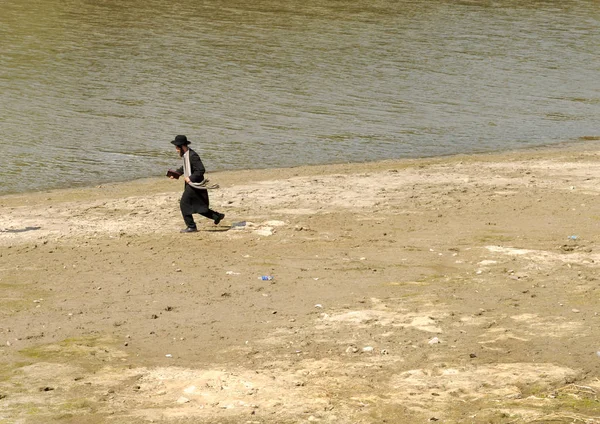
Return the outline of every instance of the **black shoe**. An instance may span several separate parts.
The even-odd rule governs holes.
[[[216,217],[214,219],[214,224],[217,225],[218,225],[225,216],[224,214],[216,212]]]
[[[188,233],[197,232],[197,228],[195,227],[188,227],[179,231],[181,232],[179,233]]]

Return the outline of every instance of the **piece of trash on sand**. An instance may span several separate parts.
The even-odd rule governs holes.
[[[172,358],[172,354],[166,354],[165,356],[168,358]]]
[[[238,272],[231,271],[227,271],[226,274],[229,275],[240,275],[240,273]]]
[[[315,304],[315,306],[313,307],[318,308],[322,308],[324,307],[320,304]]]
[[[272,276],[266,275],[265,275],[258,277],[259,280],[266,281],[270,281],[274,279],[274,277]]]
[[[438,337],[435,337],[433,338],[428,342],[430,345],[437,344],[441,343]]]
[[[568,238],[572,240],[575,240],[579,237],[576,235],[572,235],[568,237]]]
[[[246,227],[246,221],[239,221],[241,222],[236,222],[231,224],[231,228],[237,229],[241,229],[245,227]]]

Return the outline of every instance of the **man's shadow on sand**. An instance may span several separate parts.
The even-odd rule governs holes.
[[[229,226],[215,226],[217,227],[212,227],[198,228],[198,231],[211,232],[224,232],[228,231],[233,227]]]
[[[246,221],[243,221],[239,222],[235,222],[230,225],[224,225],[212,227],[206,227],[199,229],[199,231],[212,232],[225,232],[235,228],[244,228],[246,225]]]
[[[34,231],[42,228],[38,226],[33,227],[29,226],[24,228],[10,229],[0,229],[0,233],[21,233],[29,231]],[[235,225],[210,227],[199,229],[200,231],[211,232],[225,232],[237,226]]]

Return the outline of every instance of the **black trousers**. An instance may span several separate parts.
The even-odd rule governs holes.
[[[195,189],[187,184],[185,184],[185,188],[180,203],[181,212],[186,226],[190,228],[196,228],[196,224],[192,215],[193,213],[197,213],[209,219],[213,220],[217,218],[218,216],[217,212],[209,208],[209,199],[207,190]]]
[[[192,228],[196,228],[196,224],[195,222],[192,214],[182,214],[183,216],[184,221],[187,227]],[[217,213],[211,209],[207,209],[209,211],[199,214],[209,219],[213,220],[217,218]]]

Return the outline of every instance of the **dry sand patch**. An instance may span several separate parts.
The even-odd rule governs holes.
[[[592,183],[600,177],[594,145],[588,151],[552,150],[397,162],[225,173],[215,178],[223,188],[212,193],[211,202],[228,215],[219,227],[202,220],[202,231],[187,238],[176,233],[182,224],[177,208],[181,187],[156,180],[86,189],[0,198],[0,306],[0,423],[103,422],[127,423],[292,422],[404,423],[421,422],[474,423],[597,422],[600,373],[596,241],[600,219],[594,209],[598,191]],[[264,274],[276,276],[271,282],[257,279]]]
[[[88,377],[80,367],[50,363],[41,363],[21,368],[9,383],[29,388],[20,392],[13,390],[9,398],[4,399],[5,414],[21,411],[25,407],[39,417],[68,416],[86,411],[112,421],[111,416],[122,422],[140,418],[147,422],[178,422],[181,418],[191,422],[210,422],[214,420],[246,420],[255,417],[260,421],[289,422],[307,421],[330,422],[369,422],[385,404],[397,404],[419,421],[430,419],[457,422],[453,412],[457,404],[477,406],[472,417],[508,417],[518,423],[546,416],[553,404],[586,399],[574,391],[574,396],[558,396],[559,392],[579,376],[577,371],[549,364],[512,363],[489,365],[451,367],[441,364],[433,368],[407,370],[387,377],[379,370],[402,361],[399,357],[363,355],[360,361],[312,360],[277,362],[267,369],[250,370],[241,368],[209,369],[171,367],[141,368],[103,367]],[[581,415],[579,419],[589,423],[594,422],[592,418]],[[588,395],[595,394],[598,384],[586,391]]]

